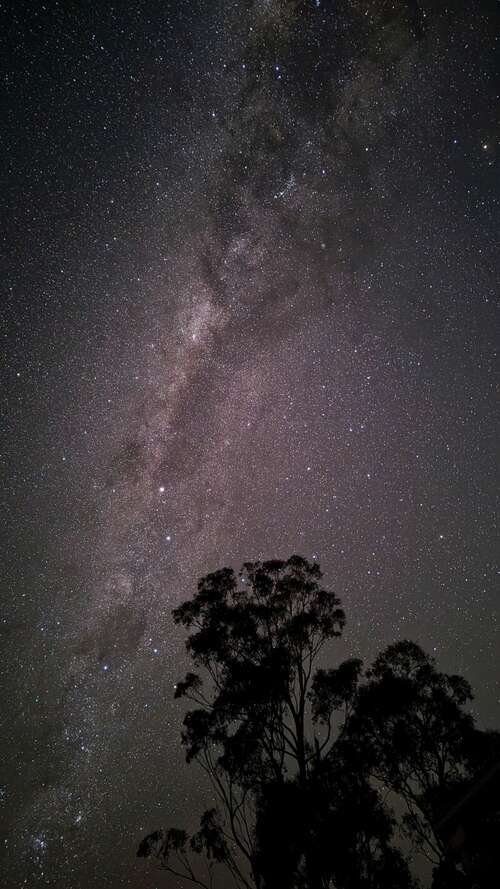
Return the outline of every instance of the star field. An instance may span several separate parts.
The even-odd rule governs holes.
[[[474,711],[481,727],[500,725],[498,557],[498,232],[500,227],[498,20],[496,4],[482,0],[473,16],[464,3],[300,0],[93,3],[1,4],[5,101],[0,192],[4,225],[2,289],[3,416],[2,707],[0,785],[2,887],[169,887],[134,859],[140,837],[166,822],[190,826],[208,793],[200,773],[185,766],[179,740],[182,711],[172,689],[187,667],[183,636],[171,619],[171,609],[192,595],[198,577],[223,565],[298,553],[320,562],[328,583],[341,598],[349,621],[334,656],[372,658],[386,643],[412,638],[436,656],[440,669],[464,674],[476,692]]]

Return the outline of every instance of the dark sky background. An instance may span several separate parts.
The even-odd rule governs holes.
[[[473,710],[481,727],[500,726],[497,498],[498,488],[498,234],[500,230],[498,3],[395,0],[145,0],[112,2],[1,2],[3,104],[0,195],[2,227],[2,562],[0,815],[3,889],[46,886],[64,889],[171,886],[134,859],[142,835],[166,823],[190,825],[208,795],[196,767],[186,768],[179,742],[182,709],[173,699],[173,685],[186,669],[183,634],[173,627],[170,610],[193,593],[198,576],[249,559],[301,555],[318,560],[347,611],[348,627],[333,656],[371,658],[389,642],[409,636],[435,655],[441,669],[465,674],[477,692]]]

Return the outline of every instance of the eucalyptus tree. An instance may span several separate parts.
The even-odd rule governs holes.
[[[326,646],[341,635],[346,619],[337,595],[323,587],[320,566],[295,555],[286,561],[246,562],[238,576],[228,567],[200,579],[196,595],[174,611],[174,621],[188,630],[187,648],[196,669],[176,685],[175,697],[188,699],[195,707],[186,713],[182,738],[188,762],[195,760],[206,772],[219,804],[203,814],[199,831],[191,837],[176,829],[155,832],[144,840],[138,854],[156,857],[166,869],[201,885],[210,886],[217,863],[229,869],[235,883],[244,887],[265,886],[272,856],[262,827],[274,804],[279,807],[282,826],[285,822],[286,801],[310,798],[320,762],[326,761],[335,742],[334,706],[344,707],[346,687],[354,685],[361,665],[355,661],[336,672],[318,669],[318,660]],[[311,843],[312,829],[308,822],[296,838],[293,855],[288,859],[287,885],[329,886],[330,878],[317,870],[318,852]],[[200,852],[206,870],[195,869],[192,859]],[[278,826],[275,822],[273,850],[278,853]],[[285,881],[285,861],[281,857],[281,880]],[[298,815],[297,805],[287,809]]]
[[[362,763],[362,768],[380,787],[404,804],[400,831],[434,866],[435,886],[479,888],[491,885],[482,874],[486,873],[485,861],[493,860],[493,833],[500,837],[500,807],[498,803],[500,784],[500,733],[493,731],[482,731],[477,728],[470,707],[473,696],[471,686],[462,676],[439,672],[434,659],[413,642],[405,640],[390,646],[378,656],[356,693],[355,715],[349,723],[346,749],[350,758]]]
[[[219,866],[228,870],[233,885],[247,889],[406,889],[415,885],[398,841],[403,836],[434,863],[436,886],[490,886],[467,873],[479,874],[499,824],[498,794],[479,811],[468,805],[467,848],[463,855],[454,853],[450,839],[450,812],[465,811],[460,799],[469,798],[484,766],[500,756],[499,734],[478,731],[469,710],[472,692],[464,678],[439,672],[433,659],[413,642],[403,641],[387,647],[364,674],[361,661],[353,658],[334,667],[334,643],[344,629],[345,617],[337,594],[323,586],[319,564],[294,555],[288,561],[245,562],[238,576],[229,567],[203,577],[193,598],[173,610],[174,620],[188,632],[186,646],[194,667],[176,687],[175,696],[194,706],[186,712],[182,735],[187,761],[199,763],[210,781],[217,803],[202,814],[199,827],[192,835],[174,826],[151,834],[142,841],[138,855],[155,858],[166,871],[207,889],[213,887]],[[470,822],[484,825],[479,834]],[[389,802],[402,814],[396,818]]]

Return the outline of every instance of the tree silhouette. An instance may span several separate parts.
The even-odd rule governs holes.
[[[197,595],[174,611],[174,620],[191,631],[186,645],[196,667],[205,672],[205,683],[198,673],[190,673],[176,686],[176,697],[186,697],[198,706],[186,714],[182,738],[188,761],[195,759],[203,766],[219,799],[219,816],[216,829],[221,859],[241,886],[262,885],[255,815],[273,781],[283,785],[290,774],[304,790],[313,763],[329,743],[328,732],[307,738],[308,713],[316,706],[313,692],[314,664],[325,643],[340,635],[346,619],[336,596],[320,586],[321,574],[319,567],[295,555],[286,562],[245,563],[238,579],[231,569],[223,569],[200,580]],[[169,869],[171,865],[171,848],[156,836],[155,845],[141,847],[141,854],[153,851]]]
[[[479,732],[464,708],[471,697],[470,686],[460,677],[438,673],[433,660],[411,641],[390,646],[363,677],[361,660],[351,659],[333,668],[325,668],[328,645],[341,634],[346,619],[338,598],[322,586],[320,566],[294,555],[289,560],[245,563],[238,577],[228,567],[200,579],[196,595],[173,611],[175,622],[188,630],[187,648],[196,669],[176,685],[175,696],[196,704],[185,716],[182,737],[188,763],[194,760],[206,771],[218,803],[202,814],[199,830],[192,835],[176,828],[153,832],[142,841],[137,855],[156,859],[163,869],[207,889],[213,888],[217,866],[225,867],[236,886],[260,889],[409,889],[415,884],[397,842],[398,822],[388,804],[389,797],[405,804],[402,828],[413,844],[434,860],[436,888],[457,885],[467,869],[451,853],[443,825],[452,806],[484,762],[484,752],[497,750],[497,736]]]
[[[498,838],[500,825],[498,797],[496,807],[491,798],[486,804],[487,790],[482,794],[480,807],[471,800],[468,811],[473,808],[477,835],[469,828],[468,854],[472,866],[464,866],[463,856],[453,851],[449,827],[455,823],[449,814],[471,790],[483,770],[500,759],[500,733],[478,731],[470,713],[465,709],[472,699],[472,689],[463,677],[438,672],[434,660],[413,642],[403,641],[387,648],[377,659],[367,674],[368,682],[358,689],[355,717],[350,721],[348,751],[363,761],[363,769],[404,801],[406,809],[402,823],[403,831],[418,849],[435,865],[435,886],[486,886],[490,884],[472,879],[473,869],[479,875],[479,863],[472,867],[473,860],[487,855],[484,841],[480,852],[480,835],[484,838],[495,824]],[[482,832],[477,832],[478,819],[483,825]],[[468,871],[471,876],[467,880],[463,875]]]

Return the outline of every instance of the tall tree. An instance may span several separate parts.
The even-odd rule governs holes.
[[[349,724],[346,750],[349,757],[359,763],[378,783],[403,801],[406,810],[402,820],[403,831],[411,841],[434,865],[436,887],[486,887],[479,862],[493,852],[493,830],[500,841],[500,816],[497,794],[482,792],[480,806],[476,802],[475,785],[485,771],[497,775],[500,756],[500,733],[478,731],[468,707],[472,697],[471,687],[463,677],[440,672],[432,658],[413,642],[403,641],[390,646],[378,656],[356,696],[355,715]],[[469,826],[463,842],[468,853],[462,855],[449,829],[450,825],[463,826],[450,816],[456,808],[458,817],[467,809]]]
[[[176,697],[191,700],[197,707],[186,714],[182,738],[188,761],[197,760],[207,774],[218,799],[218,807],[203,814],[199,831],[192,837],[177,829],[156,832],[142,842],[139,855],[156,857],[164,868],[201,886],[212,886],[214,864],[224,864],[239,886],[323,889],[332,885],[333,876],[337,887],[377,887],[389,884],[409,887],[412,883],[401,855],[392,847],[393,819],[361,771],[342,777],[344,757],[341,744],[356,701],[361,662],[354,660],[328,670],[318,668],[318,657],[328,643],[340,635],[346,619],[337,596],[322,586],[320,566],[293,555],[289,560],[245,563],[238,577],[226,568],[201,579],[195,597],[174,610],[174,620],[189,630],[187,648],[197,669],[176,686]],[[193,864],[191,853],[202,855],[208,867],[204,875]],[[338,855],[332,853],[332,830],[336,830]]]

